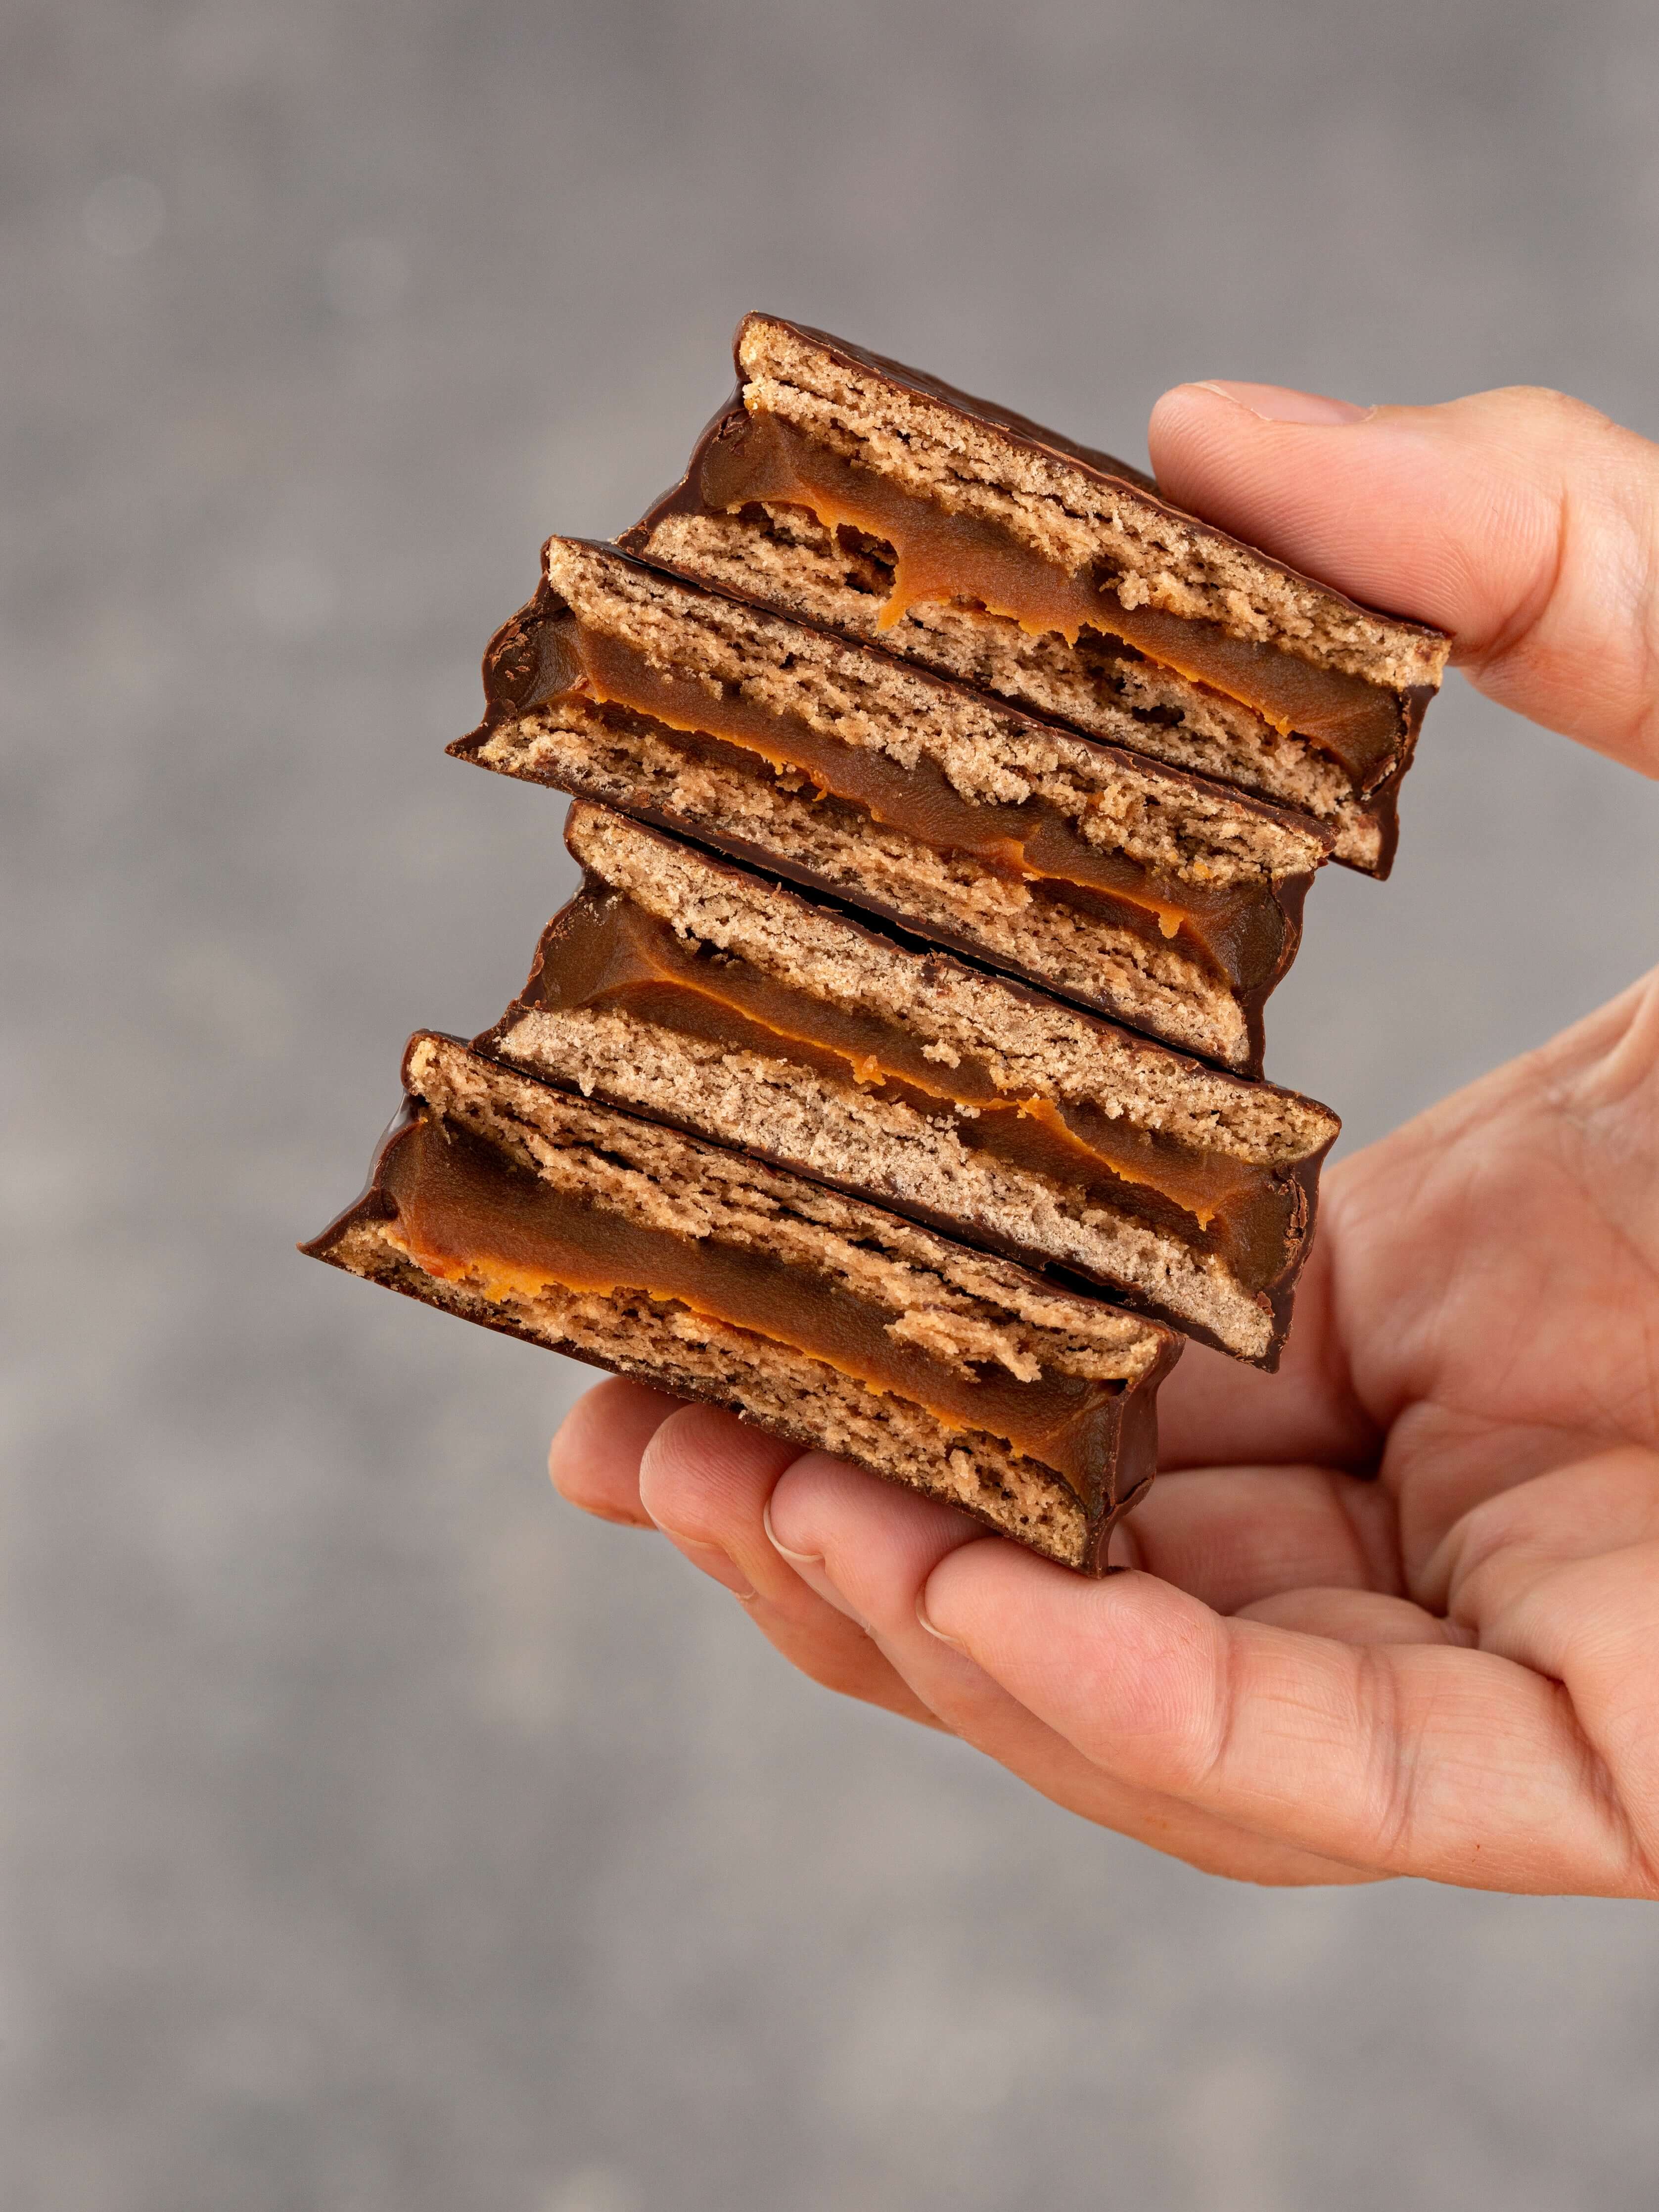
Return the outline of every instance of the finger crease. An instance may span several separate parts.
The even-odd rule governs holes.
[[[1208,1743],[1196,1780],[1205,1789],[1215,1783],[1224,1787],[1224,1771],[1231,1756],[1240,1706],[1239,1654],[1237,1638],[1218,1621],[1216,1632],[1220,1647],[1212,1674],[1213,1685]]]
[[[1399,1676],[1384,1647],[1364,1646],[1356,1649],[1354,1688],[1357,1723],[1368,1737],[1368,1762],[1377,1810],[1375,1830],[1380,1843],[1374,1857],[1379,1866],[1401,1866],[1408,1863],[1408,1842],[1418,1818],[1418,1757],[1422,1726],[1407,1740]]]
[[[1555,1684],[1564,1727],[1576,1742],[1580,1756],[1582,1789],[1601,1810],[1609,1827],[1616,1832],[1623,1845],[1633,1881],[1643,1886],[1650,1896],[1659,1896],[1659,1861],[1644,1830],[1647,1824],[1638,1820],[1621,1791],[1612,1765],[1588,1730],[1566,1684]]]
[[[1484,678],[1494,665],[1519,653],[1546,617],[1558,593],[1565,571],[1571,509],[1571,490],[1564,481],[1557,490],[1555,525],[1553,535],[1553,557],[1502,622],[1494,635],[1473,656],[1468,666],[1476,677]]]

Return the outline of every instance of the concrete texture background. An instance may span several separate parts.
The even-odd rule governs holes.
[[[556,800],[442,758],[474,711],[482,643],[531,586],[543,534],[621,526],[667,478],[726,385],[729,326],[755,303],[836,326],[1106,444],[1139,453],[1149,401],[1182,375],[1273,377],[1358,397],[1431,398],[1502,380],[1557,383],[1658,433],[1659,19],[1644,0],[819,1],[512,0],[7,0],[0,13],[4,498],[7,1441],[0,1629],[0,2203],[12,2212],[1549,2212],[1650,2207],[1659,2189],[1659,1917],[1636,1905],[1492,1899],[1412,1887],[1301,1897],[1228,1888],[1068,1820],[955,1747],[833,1700],[786,1673],[726,1598],[650,1540],[580,1522],[545,1492],[544,1443],[582,1374],[305,1266],[291,1249],[354,1191],[411,1025],[480,1026],[506,1002],[567,879]],[[1407,793],[1405,857],[1389,887],[1329,876],[1272,1022],[1273,1072],[1335,1102],[1360,1140],[1597,1003],[1656,956],[1659,792],[1451,685]]]

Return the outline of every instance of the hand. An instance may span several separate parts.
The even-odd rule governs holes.
[[[619,1380],[589,1393],[554,1440],[551,1472],[566,1496],[605,1517],[654,1526],[738,1597],[784,1656],[820,1683],[959,1735],[1058,1802],[1209,1869],[1263,1882],[1354,1881],[1404,1873],[1486,1888],[1659,1897],[1659,971],[1601,1012],[1333,1170],[1285,1368],[1271,1378],[1192,1346],[1162,1395],[1165,1473],[1115,1541],[1127,1572],[1091,1583],[858,1470]],[[1558,394],[1511,390],[1426,409],[1360,410],[1270,387],[1193,386],[1167,394],[1152,416],[1152,455],[1170,495],[1357,596],[1450,629],[1458,660],[1492,696],[1652,775],[1659,761],[1659,450]]]

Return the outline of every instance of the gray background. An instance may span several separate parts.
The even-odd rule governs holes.
[[[1413,1887],[1304,1897],[1226,1887],[1068,1820],[969,1755],[793,1679],[726,1599],[652,1540],[580,1522],[545,1490],[544,1440],[582,1375],[303,1264],[290,1249],[353,1193],[411,1025],[481,1026],[505,1004],[568,878],[553,796],[463,769],[440,749],[473,717],[482,643],[532,585],[543,534],[621,526],[666,479],[726,387],[729,327],[757,303],[836,326],[1106,444],[1139,452],[1150,400],[1181,376],[1275,377],[1367,399],[1546,380],[1658,432],[1659,21],[1648,0],[1164,0],[561,5],[555,0],[6,0],[0,52],[5,455],[5,1249],[10,1373],[0,1622],[0,2204],[15,2212],[1002,2212],[1647,2208],[1659,2191],[1659,1918],[1636,1905],[1491,1899]],[[1600,1001],[1654,957],[1659,791],[1486,707],[1455,682],[1407,792],[1405,855],[1389,886],[1328,875],[1272,1024],[1273,1072],[1333,1100],[1361,1139]]]

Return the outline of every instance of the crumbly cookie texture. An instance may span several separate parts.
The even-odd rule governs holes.
[[[1254,709],[1085,632],[1074,647],[1053,633],[1028,633],[1011,618],[959,602],[920,601],[884,631],[877,625],[891,585],[891,565],[873,548],[848,544],[846,532],[830,532],[804,508],[776,505],[727,514],[667,514],[653,526],[644,547],[651,557],[727,592],[753,594],[798,617],[873,643],[930,671],[980,688],[1023,709],[1056,718],[1103,740],[1307,814],[1334,836],[1333,857],[1367,872],[1381,865],[1391,807],[1358,793],[1341,766],[1295,733],[1282,734]]]
[[[949,1121],[791,1065],[658,1029],[618,1012],[526,1010],[495,1036],[492,1048],[510,1061],[650,1115],[662,1115],[751,1153],[783,1158],[833,1182],[856,1186],[880,1200],[951,1221],[964,1234],[1069,1267],[1127,1291],[1238,1357],[1261,1362],[1273,1345],[1273,1316],[1267,1302],[1236,1281],[1222,1260],[1108,1205],[1084,1202],[1044,1177],[967,1147]]]
[[[1224,984],[1168,944],[1156,944],[1079,909],[1037,896],[1025,882],[995,872],[964,854],[945,854],[850,809],[817,800],[804,782],[707,761],[646,719],[577,702],[537,712],[494,728],[472,754],[482,766],[549,783],[615,808],[648,812],[720,845],[740,847],[928,936],[947,935],[994,965],[1037,977],[1047,988],[1082,1000],[1228,1067],[1249,1067],[1253,1048],[1247,1012]]]
[[[935,684],[890,658],[655,574],[597,546],[555,538],[545,550],[547,583],[582,621],[616,636],[660,669],[699,681],[714,703],[730,693],[842,744],[880,753],[908,769],[931,763],[969,804],[1018,805],[1036,796],[1055,806],[1085,839],[1184,882],[1207,888],[1279,880],[1316,871],[1328,850],[1318,832],[1242,804],[1229,794],[1173,779],[966,691]]]
[[[1329,1109],[1300,1094],[1266,1084],[1242,1085],[1036,994],[1016,989],[946,955],[913,952],[767,879],[725,865],[608,809],[575,801],[566,828],[567,844],[586,872],[685,937],[735,956],[782,982],[830,1003],[900,1023],[945,1065],[969,1054],[988,1068],[999,1089],[1015,1097],[1037,1093],[1091,1104],[1136,1127],[1256,1165],[1299,1161],[1334,1140],[1340,1123]]]
[[[628,1292],[585,1296],[550,1285],[537,1293],[487,1294],[481,1283],[434,1278],[419,1268],[398,1241],[394,1225],[365,1219],[349,1225],[327,1255],[344,1269],[475,1322],[514,1333],[550,1348],[641,1379],[674,1395],[728,1406],[806,1449],[826,1449],[921,1493],[963,1507],[1030,1547],[1075,1569],[1089,1565],[1089,1528],[1080,1502],[1063,1482],[987,1435],[962,1433],[946,1441],[935,1421],[891,1396],[879,1396],[826,1364],[744,1331]]]
[[[775,413],[838,453],[878,467],[907,490],[1004,523],[1045,556],[1074,571],[1103,562],[1117,571],[1117,592],[1126,607],[1148,604],[1182,617],[1212,622],[1243,640],[1277,644],[1317,665],[1402,690],[1441,681],[1449,643],[1437,633],[1358,606],[1328,588],[1285,569],[1212,526],[1156,500],[1129,480],[1103,476],[1062,453],[1024,442],[994,423],[889,378],[783,321],[757,313],[744,319],[737,343],[746,407]]]
[[[1044,1369],[1092,1381],[1133,1382],[1148,1374],[1165,1352],[1165,1334],[1133,1316],[1066,1291],[1000,1259],[957,1246],[928,1230],[779,1170],[653,1124],[598,1108],[501,1066],[449,1039],[424,1035],[410,1048],[404,1076],[410,1089],[447,1122],[475,1133],[536,1172],[547,1187],[676,1237],[753,1246],[830,1279],[851,1295],[890,1311],[904,1334],[963,1363],[996,1364],[1019,1380],[1033,1380]]]

